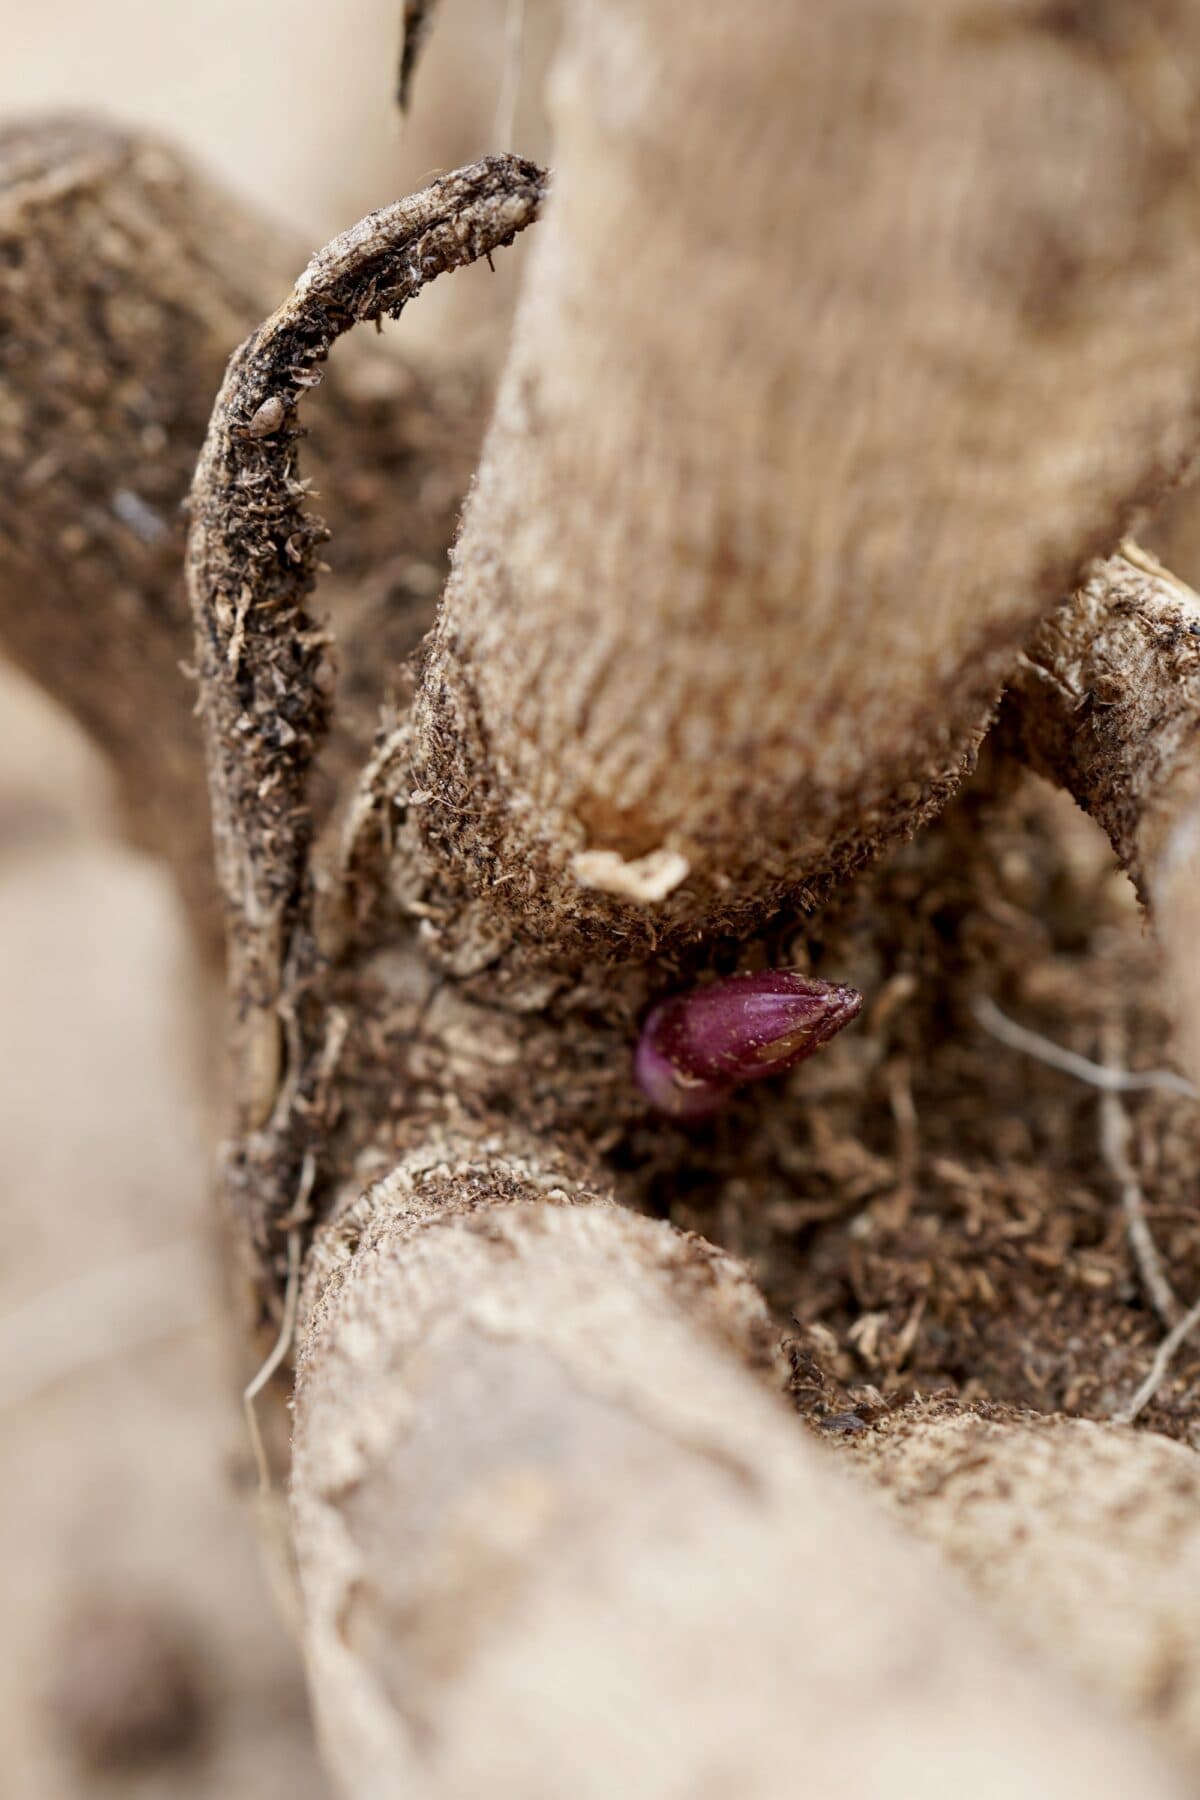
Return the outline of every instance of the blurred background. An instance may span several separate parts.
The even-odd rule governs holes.
[[[0,1115],[6,1231],[0,1286],[0,1790],[24,1800],[72,1800],[84,1794],[308,1800],[325,1792],[309,1734],[302,1677],[260,1542],[250,1455],[207,1219],[209,1011],[168,875],[119,840],[106,772],[76,728],[0,661]],[[295,235],[297,272],[315,247],[371,209],[492,148],[545,155],[541,92],[557,18],[552,0],[443,0],[404,123],[393,100],[402,0],[206,0],[204,6],[129,0],[1,0],[0,123],[37,113],[85,111],[164,135]],[[522,260],[518,247],[492,276],[482,265],[436,287],[391,334],[424,357],[498,357]]]

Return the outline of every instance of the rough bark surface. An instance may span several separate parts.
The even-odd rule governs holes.
[[[1033,1672],[966,1612],[952,1584],[858,1499],[738,1360],[771,1372],[771,1325],[739,1268],[700,1241],[608,1205],[519,1145],[447,1141],[409,1159],[323,1230],[307,1275],[297,1399],[293,1499],[314,1688],[326,1750],[343,1791],[359,1800],[492,1794],[523,1800],[693,1794],[751,1800],[802,1790],[851,1796],[897,1793],[1073,1796],[1099,1792],[1176,1793],[1175,1782],[1068,1689]]]
[[[1139,1712],[1200,1765],[1200,1621],[1194,1599],[1200,1588],[1200,1458],[1153,1435],[1081,1421],[979,1416],[944,1404],[912,1405],[847,1443],[847,1453],[904,1526],[938,1547],[1015,1637],[1052,1662],[1065,1666],[1122,1708]]]
[[[694,932],[748,934],[782,901],[809,903],[869,851],[930,815],[961,777],[1018,646],[1091,555],[1111,549],[1133,510],[1176,476],[1193,445],[1200,330],[1193,299],[1200,263],[1194,183],[1198,17],[1189,5],[1079,7],[903,3],[696,9],[679,0],[575,8],[551,88],[557,183],[419,697],[412,754],[392,787],[433,888],[447,867],[480,906],[438,927],[448,949],[485,914],[547,948],[643,958]]]

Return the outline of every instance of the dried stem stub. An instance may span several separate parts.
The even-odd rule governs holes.
[[[309,778],[328,720],[332,670],[328,635],[308,609],[326,529],[307,509],[298,460],[298,403],[318,381],[333,342],[357,323],[397,316],[430,280],[505,246],[536,217],[544,192],[543,172],[515,157],[488,157],[363,220],[316,255],[286,301],[235,353],[216,403],[193,486],[188,568],[220,882],[227,906],[232,1020],[234,1129],[229,1175],[249,1196],[253,1234],[263,1248],[264,1222],[292,1209],[306,1152],[316,1146],[322,1126],[321,1079],[328,1085],[327,1023],[317,990],[318,962],[312,937]]]
[[[1033,768],[1067,789],[1104,829],[1153,917],[1169,966],[1182,1054],[1189,1076],[1200,1077],[1200,966],[1195,951],[1200,916],[1200,761],[1195,753],[1200,726],[1200,598],[1136,545],[1126,542],[1118,554],[1093,565],[1079,592],[1057,609],[1029,644],[1013,682],[1004,724]]]

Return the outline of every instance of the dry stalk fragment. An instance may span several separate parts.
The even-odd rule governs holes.
[[[247,1195],[260,1250],[267,1221],[292,1211],[305,1155],[314,1148],[323,1117],[315,1090],[326,1033],[312,920],[310,773],[329,720],[329,638],[306,604],[316,581],[324,526],[307,510],[298,456],[300,401],[317,380],[335,339],[358,323],[397,316],[430,280],[505,245],[538,215],[545,179],[535,166],[511,157],[488,157],[361,221],[315,256],[286,301],[235,353],[217,401],[192,488],[188,568],[219,877],[227,908],[234,1131],[227,1167],[229,1181]]]

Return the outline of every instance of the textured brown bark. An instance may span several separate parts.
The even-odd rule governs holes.
[[[1192,1451],[1147,1434],[1082,1421],[982,1417],[934,1402],[909,1408],[846,1445],[848,1454],[904,1526],[940,1549],[1012,1635],[1051,1662],[1065,1667],[1122,1707],[1140,1714],[1200,1764],[1200,1633],[1194,1601],[1200,1576],[1200,1461]]]
[[[1134,545],[1125,545],[1120,554],[1096,566],[1077,595],[1055,612],[1029,645],[1015,680],[1009,715],[1024,754],[1036,768],[1063,785],[1104,828],[1150,910],[1163,942],[1183,1052],[1194,1075],[1200,1080],[1200,724],[1200,597]]]
[[[180,665],[192,648],[180,572],[183,499],[206,419],[207,398],[232,345],[270,292],[270,248],[162,149],[99,127],[66,121],[8,129],[0,138],[0,612],[6,651],[68,704],[115,763],[133,829],[145,844],[173,847],[181,885],[195,906],[213,908],[212,852],[190,684]]]
[[[573,8],[553,86],[556,186],[417,704],[412,760],[393,788],[436,883],[446,866],[478,903],[474,917],[438,926],[448,953],[481,912],[549,949],[643,958],[692,933],[747,935],[781,902],[808,904],[861,858],[930,815],[960,778],[1019,644],[1092,554],[1111,548],[1134,508],[1169,484],[1193,444],[1200,333],[1193,297],[1200,261],[1193,178],[1198,15],[1186,5],[1089,9],[907,3],[696,9],[679,0]]]
[[[312,832],[310,781],[314,757],[328,727],[331,639],[304,605],[316,582],[323,523],[306,512],[298,462],[298,402],[318,382],[333,342],[356,323],[397,316],[426,281],[500,248],[535,217],[541,193],[541,172],[514,159],[493,158],[443,179],[419,195],[373,215],[315,256],[289,297],[231,358],[193,483],[188,573],[200,666],[218,868],[229,917],[232,986],[246,1004],[234,1038],[234,1081],[241,1128],[260,1129],[279,1096],[284,965],[311,954],[297,943],[313,930],[307,868]]]
[[[344,1793],[365,1800],[408,1794],[548,1800],[705,1794],[715,1800],[761,1800],[798,1791],[856,1796],[970,1791],[988,1795],[1174,1794],[1175,1782],[1068,1689],[1021,1666],[1001,1640],[968,1616],[951,1583],[861,1502],[746,1367],[771,1373],[771,1325],[739,1268],[703,1243],[604,1203],[535,1147],[448,1139],[407,1160],[323,1230],[308,1271],[297,1399],[293,1503],[314,1692],[327,1754]]]

